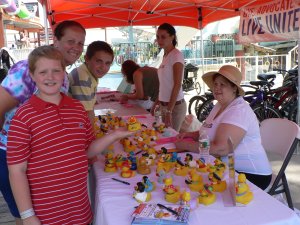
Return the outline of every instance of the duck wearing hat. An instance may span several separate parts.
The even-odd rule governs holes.
[[[253,200],[253,193],[251,192],[249,187],[247,183],[246,182],[246,178],[245,174],[242,173],[238,175],[238,181],[236,185],[236,202],[243,204],[247,204]]]
[[[214,192],[222,192],[226,190],[227,186],[227,184],[225,180],[221,180],[223,179],[215,172],[208,174],[208,177],[211,183],[210,185],[212,186]]]

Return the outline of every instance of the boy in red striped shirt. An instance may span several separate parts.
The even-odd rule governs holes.
[[[23,223],[32,225],[43,224],[88,224],[93,220],[88,198],[87,187],[88,159],[94,157],[115,141],[130,136],[132,132],[118,130],[95,141],[94,133],[85,109],[79,101],[60,93],[64,78],[64,63],[63,56],[55,47],[43,46],[32,51],[29,56],[29,71],[38,88],[38,92],[18,109],[12,121],[8,135],[7,158],[12,189]]]

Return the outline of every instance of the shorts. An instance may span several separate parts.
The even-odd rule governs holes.
[[[0,149],[0,190],[5,200],[12,215],[16,218],[20,218],[19,212],[12,192],[9,180],[9,176],[6,158],[6,151]]]

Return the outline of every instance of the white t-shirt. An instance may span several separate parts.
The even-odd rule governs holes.
[[[253,111],[249,105],[242,97],[237,97],[217,118],[213,119],[221,107],[219,103],[216,104],[203,125],[201,129],[206,129],[208,135],[210,140],[214,140],[217,128],[222,123],[231,124],[241,128],[247,132],[244,137],[234,151],[235,163],[235,170],[242,172],[254,174],[265,175],[270,175],[272,172],[270,164],[265,151],[262,146],[261,141],[259,126],[257,118]]]
[[[184,66],[184,59],[183,55],[178,49],[174,48],[168,55],[163,58],[163,60],[158,69],[159,87],[159,100],[165,102],[169,102],[171,97],[172,90],[174,85],[173,72],[173,65],[178,62],[183,64]],[[176,101],[180,100],[184,98],[184,95],[181,87]],[[182,80],[183,78],[183,73],[182,75]]]

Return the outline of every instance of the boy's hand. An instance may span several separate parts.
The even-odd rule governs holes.
[[[41,225],[41,223],[37,216],[32,216],[26,219],[22,220],[23,224],[24,225]]]
[[[127,128],[123,128],[125,127],[121,128],[120,128],[116,130],[113,132],[116,137],[118,140],[124,138],[129,137],[135,134],[137,132],[128,131]]]

